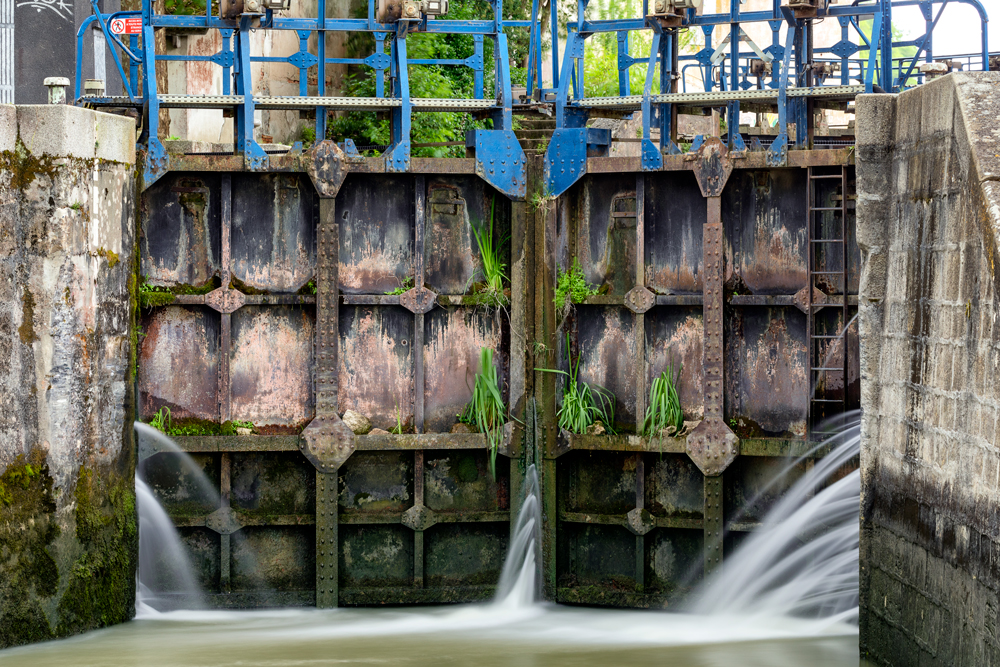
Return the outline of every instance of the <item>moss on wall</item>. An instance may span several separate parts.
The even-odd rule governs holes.
[[[37,448],[29,456],[19,455],[0,477],[0,562],[4,563],[4,577],[0,577],[0,648],[50,639],[53,635],[49,621],[42,606],[42,600],[53,597],[57,593],[58,569],[49,549],[60,533],[55,518],[55,502],[44,452]]]
[[[75,491],[76,536],[85,551],[72,565],[68,586],[59,603],[59,622],[57,632],[62,636],[129,620],[134,616],[135,582],[135,567],[138,548],[138,529],[134,490],[131,477],[120,476],[115,472],[99,474],[86,467],[81,467]]]

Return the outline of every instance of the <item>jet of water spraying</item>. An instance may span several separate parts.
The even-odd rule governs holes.
[[[541,517],[539,483],[536,468],[532,463],[526,471],[524,491],[525,497],[514,527],[510,545],[494,600],[495,604],[507,607],[525,607],[533,604],[539,599],[541,579],[540,573]]]
[[[843,467],[860,453],[860,412],[839,417],[840,429],[821,443],[820,447],[832,450],[795,484],[766,516],[760,529],[752,534],[723,565],[722,571],[709,578],[696,594],[692,610],[699,613],[809,617],[834,621],[850,620],[857,617],[859,600],[858,583],[860,473],[857,469],[838,479]]]

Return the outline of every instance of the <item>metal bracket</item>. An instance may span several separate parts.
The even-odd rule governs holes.
[[[739,452],[739,439],[728,426],[720,418],[706,418],[686,437],[686,450],[688,455],[705,476],[716,476],[722,473],[735,459]]]
[[[409,171],[410,165],[410,140],[407,138],[392,146],[385,152],[386,172],[401,173]]]
[[[513,130],[470,130],[466,136],[466,146],[473,149],[476,162],[476,173],[485,181],[512,199],[523,200],[526,195],[526,159],[522,148]]]
[[[209,515],[206,519],[205,526],[210,529],[221,535],[230,535],[242,529],[243,525],[237,518],[234,512],[228,507],[223,507]]]
[[[210,61],[221,67],[230,68],[234,66],[235,58],[234,52],[230,50],[225,50],[216,53],[210,57]]]
[[[402,524],[415,531],[424,531],[437,523],[434,512],[423,504],[415,505],[404,512],[402,516]]]
[[[641,169],[644,171],[657,171],[662,169],[663,165],[663,158],[661,150],[651,139],[643,138],[641,144]]]
[[[731,173],[733,166],[730,158],[728,149],[719,137],[708,137],[701,145],[696,152],[694,157],[697,161],[694,168],[694,174],[697,180],[703,196],[707,198],[720,196]]]
[[[230,314],[242,307],[245,303],[245,297],[243,293],[237,290],[228,288],[228,286],[223,286],[212,291],[205,295],[205,305],[223,314]]]
[[[250,171],[266,171],[269,167],[269,157],[255,140],[245,142],[244,155],[244,164],[246,169]]]
[[[304,69],[314,66],[318,63],[318,58],[314,55],[308,52],[303,51],[299,51],[288,57],[288,62],[293,66],[300,69]]]
[[[429,312],[434,306],[436,302],[436,293],[422,286],[418,286],[411,289],[400,295],[399,302],[401,306],[416,314]]]
[[[554,131],[547,148],[545,158],[545,177],[547,193],[551,196],[558,196],[567,190],[587,172],[587,159],[589,154],[606,155],[611,139],[609,130],[580,127],[573,128],[558,128]]]
[[[169,171],[169,157],[162,143],[156,138],[151,136],[148,140],[145,154],[143,172],[143,190],[147,189]]]
[[[307,171],[317,191],[322,198],[335,198],[339,190],[347,176],[346,157],[344,153],[336,143],[330,140],[325,140],[318,143],[308,154]]]
[[[655,304],[655,295],[647,288],[643,286],[636,286],[625,295],[624,300],[626,307],[634,313],[639,314],[644,313],[651,309]]]
[[[809,285],[799,290],[793,297],[793,305],[807,315],[809,311]],[[828,299],[826,294],[814,286],[812,289],[812,296],[811,303],[815,306],[820,306],[825,305]]]
[[[652,517],[646,508],[634,508],[626,514],[629,530],[635,534],[640,536],[646,534],[655,527],[653,521]]]
[[[787,162],[788,140],[787,134],[781,133],[775,139],[767,150],[766,159],[767,166],[772,167],[781,167],[785,166]]]
[[[389,54],[382,52],[378,53],[373,53],[364,59],[364,64],[376,70],[385,70],[390,66],[391,58]]]
[[[353,432],[337,415],[330,417],[319,417],[312,420],[301,433],[299,446],[302,453],[320,472],[329,473],[336,471],[351,455],[355,450],[355,437]]]

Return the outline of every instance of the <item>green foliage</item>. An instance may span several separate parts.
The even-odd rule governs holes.
[[[642,433],[648,437],[663,435],[664,429],[667,435],[677,435],[683,427],[683,413],[676,388],[676,384],[682,367],[678,366],[675,376],[672,365],[668,365],[667,370],[661,373],[652,383]]]
[[[564,389],[562,404],[558,412],[558,427],[571,433],[585,434],[588,428],[597,422],[602,422],[609,433],[614,434],[614,409],[615,399],[613,394],[605,388],[595,384],[593,388],[587,383],[579,381],[580,354],[574,364],[571,357],[569,365],[570,372],[553,369],[535,369],[539,371],[561,374],[566,377],[566,385]],[[570,349],[570,338],[567,332],[566,343],[567,354]]]
[[[569,271],[558,270],[557,285],[555,290],[554,303],[559,308],[568,307],[569,303],[577,304],[582,302],[586,297],[597,295],[600,290],[588,284],[580,266],[578,259],[574,257],[572,265]]]
[[[178,15],[205,15],[206,11],[206,0],[165,0],[165,10],[167,14]],[[218,16],[219,10],[218,0],[213,0],[212,5],[213,11],[213,15]],[[171,139],[176,139],[176,137],[171,137]]]
[[[77,211],[81,210],[83,206],[81,202],[78,201],[74,201],[70,206],[71,209]]]
[[[297,292],[301,295],[317,295],[317,288],[315,280],[310,280]]]
[[[405,277],[402,282],[400,286],[390,291],[385,292],[386,295],[392,295],[396,296],[401,295],[408,291],[414,287],[414,278],[410,277]]]
[[[149,423],[149,425],[163,433],[167,433],[170,428],[171,420],[171,410],[167,407],[161,407],[153,416]]]
[[[586,57],[584,67],[584,88],[586,97],[618,96],[619,92],[618,71],[618,53],[617,32],[597,33],[587,39],[585,45]],[[588,19],[617,19],[625,17],[641,16],[642,0],[602,0],[590,3]],[[629,35],[629,54],[635,58],[648,58],[653,34],[649,31],[631,31]],[[637,63],[629,68],[629,79],[632,94],[641,94],[644,88],[647,70],[647,63]],[[681,52],[691,51],[696,44],[697,35],[695,30],[689,29],[679,32]],[[651,88],[653,93],[660,93],[659,70]]]
[[[505,272],[507,267],[501,258],[502,251],[510,237],[495,238],[494,222],[495,218],[495,197],[491,204],[489,227],[470,225],[479,249],[482,266],[477,272],[483,279],[483,286],[478,292],[479,302],[485,305],[495,307],[504,307],[510,302],[504,291],[503,282],[509,279]]]
[[[462,66],[410,65],[408,71],[411,98],[472,98],[474,91],[474,74],[472,69]],[[412,113],[411,139],[413,143],[463,142],[467,129],[491,127],[491,121],[473,121],[469,114],[456,112],[442,113]],[[375,112],[351,111],[329,119],[326,136],[337,141],[351,137],[359,147],[367,145],[389,145],[391,137],[389,119],[379,119]],[[450,59],[463,60],[476,53],[472,35],[410,34],[407,40],[407,59]],[[352,66],[344,83],[342,94],[357,97],[374,97],[376,92],[376,73],[370,67]],[[521,67],[526,61],[528,46],[528,30],[513,30],[508,35],[512,82],[523,86],[527,72]],[[450,5],[448,20],[492,19],[493,12],[487,0],[471,0]],[[365,58],[374,51],[374,39],[369,33],[356,33],[347,41],[348,56]],[[412,147],[411,154],[415,157],[465,157],[465,146]],[[493,97],[493,42],[487,38],[484,44],[484,94],[486,98]],[[504,13],[507,18],[527,18],[531,3],[504,3]]]
[[[493,351],[485,347],[481,349],[480,367],[475,377],[472,400],[467,404],[458,418],[460,422],[469,424],[485,435],[489,449],[489,470],[491,477],[496,478],[495,467],[497,452],[502,436],[506,410],[498,384],[497,373],[493,361]]]

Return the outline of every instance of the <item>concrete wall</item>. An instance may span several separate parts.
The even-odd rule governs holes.
[[[74,633],[129,619],[133,614],[137,547],[132,430],[133,305],[129,289],[134,289],[135,129],[132,119],[66,106],[4,106],[0,106],[0,648]]]
[[[886,665],[1000,665],[1000,451],[996,445],[1000,426],[1000,296],[998,270],[1000,231],[1000,73],[953,74],[900,95],[859,96],[857,105],[858,240],[865,258],[860,300],[863,394],[861,536],[861,652],[873,662]]]

